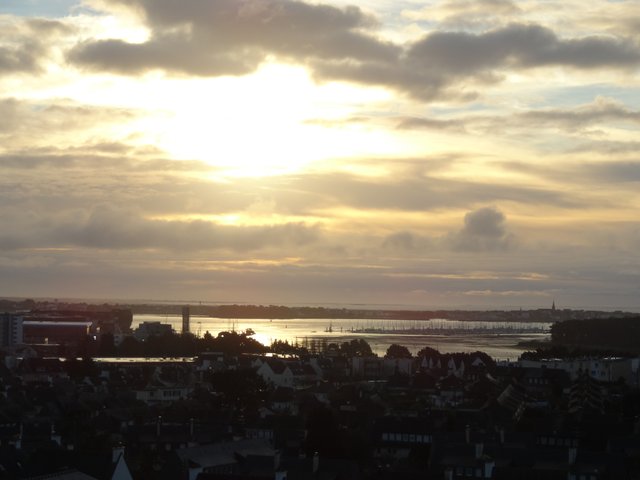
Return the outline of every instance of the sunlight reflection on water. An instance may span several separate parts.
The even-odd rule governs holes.
[[[550,323],[536,322],[525,323],[521,322],[469,322],[445,320],[417,321],[339,319],[232,319],[191,316],[190,331],[194,334],[201,336],[208,332],[215,336],[221,331],[252,329],[255,333],[254,338],[261,343],[269,346],[273,340],[286,340],[291,343],[315,340],[340,343],[355,338],[364,338],[376,354],[383,355],[393,342],[406,346],[414,354],[426,346],[437,348],[441,353],[483,351],[498,360],[515,360],[525,349],[515,345],[522,340],[543,340],[549,338],[549,333],[540,333],[541,328],[548,332]],[[132,328],[136,328],[143,321],[155,321],[170,324],[176,332],[180,332],[182,325],[182,316],[170,315],[136,314],[133,319]],[[442,334],[427,333],[400,333],[400,330],[423,328],[428,325],[443,332]],[[491,328],[500,328],[500,334],[492,333]],[[385,329],[384,333],[375,333],[374,329]],[[513,333],[508,333],[509,328],[513,328]],[[353,330],[366,330],[366,332],[357,332]],[[484,331],[476,330],[483,327]]]

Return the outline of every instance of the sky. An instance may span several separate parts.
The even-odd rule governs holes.
[[[640,310],[640,9],[637,0],[382,0],[317,2],[272,0],[2,0],[0,12],[0,296],[292,304],[327,304],[469,309],[562,308]]]

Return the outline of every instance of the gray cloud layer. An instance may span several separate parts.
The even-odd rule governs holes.
[[[288,61],[301,62],[309,66],[317,78],[347,81],[389,87],[419,99],[428,100],[443,96],[468,99],[476,95],[476,85],[499,82],[505,71],[554,66],[591,70],[599,68],[631,69],[640,65],[640,47],[633,40],[608,36],[592,36],[577,38],[560,38],[549,28],[532,24],[513,24],[478,33],[459,31],[434,31],[420,40],[405,46],[395,45],[376,36],[376,20],[354,7],[342,9],[325,5],[314,5],[287,0],[217,1],[186,1],[176,5],[169,1],[154,2],[147,0],[108,0],[107,5],[125,5],[140,14],[152,31],[151,39],[136,45],[118,39],[90,41],[77,45],[70,53],[68,58],[79,66],[127,74],[136,74],[152,69],[198,75],[239,75],[254,71],[267,56],[274,55]]]
[[[318,236],[318,229],[301,223],[291,223],[269,226],[238,226],[220,225],[207,221],[167,221],[146,219],[133,211],[116,208],[106,205],[99,205],[87,213],[78,209],[57,214],[49,211],[45,218],[33,212],[25,218],[14,218],[14,228],[0,234],[0,249],[84,247],[113,250],[127,249],[165,249],[192,253],[204,250],[230,250],[238,252],[246,252],[269,247],[296,247],[314,242]]]
[[[355,7],[340,9],[325,5],[315,5],[284,0],[241,2],[229,0],[203,2],[194,0],[182,2],[178,5],[173,2],[139,1],[141,2],[115,1],[110,3],[122,3],[139,11],[152,29],[153,34],[150,40],[141,44],[132,44],[119,40],[90,41],[76,47],[70,54],[71,60],[82,65],[125,73],[137,73],[152,69],[160,69],[197,75],[237,75],[251,72],[269,55],[275,54],[300,61],[317,58],[334,60],[353,59],[364,61],[390,61],[397,55],[398,47],[378,40],[360,32],[375,25],[375,20]]]
[[[0,236],[0,286],[11,293],[14,285],[29,285],[31,295],[53,291],[58,295],[96,294],[150,296],[169,298],[215,298],[254,301],[315,301],[319,298],[347,301],[441,302],[446,305],[456,302],[493,305],[501,294],[515,302],[537,295],[544,300],[561,292],[564,303],[589,291],[593,300],[618,297],[628,302],[628,292],[634,276],[627,252],[638,248],[638,226],[628,225],[627,240],[608,246],[607,258],[591,257],[596,250],[575,248],[558,251],[557,243],[545,248],[513,242],[525,237],[500,207],[468,207],[474,204],[501,205],[501,188],[487,183],[484,197],[467,183],[449,192],[450,185],[436,179],[396,178],[365,179],[352,175],[328,174],[240,180],[232,184],[218,183],[187,175],[186,165],[206,170],[206,165],[152,159],[144,161],[125,158],[64,153],[48,156],[43,153],[35,159],[17,155],[0,157],[0,217],[6,227]],[[385,235],[365,220],[339,233],[315,223],[291,221],[261,226],[222,225],[213,221],[180,219],[158,220],[167,213],[249,213],[259,201],[271,205],[273,212],[311,214],[325,208],[355,207],[363,212],[370,208],[388,208],[390,212],[424,212],[425,227],[397,225],[398,232]],[[432,210],[453,208],[463,211],[447,233],[435,233],[426,226]],[[284,256],[301,256],[299,264],[267,265],[270,258],[280,259]],[[393,228],[394,213],[376,220],[376,224]],[[529,205],[532,201],[526,190],[521,190],[517,201]],[[611,229],[599,224],[603,243]],[[621,164],[619,176],[631,178],[632,174]],[[618,289],[602,290],[602,278]],[[592,233],[590,228],[581,235],[587,244]],[[582,287],[573,294],[568,289],[579,281]],[[554,194],[546,197],[550,206],[557,206]],[[618,254],[621,268],[612,264]],[[534,268],[541,276],[525,274]]]

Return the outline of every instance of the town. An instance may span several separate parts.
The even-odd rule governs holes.
[[[636,353],[596,354],[586,348],[531,351],[512,362],[496,361],[482,352],[441,353],[428,344],[414,355],[404,346],[392,343],[384,356],[375,356],[364,339],[296,346],[279,340],[267,347],[254,340],[252,331],[207,332],[201,339],[158,322],[145,322],[131,332],[131,310],[98,305],[81,312],[62,309],[46,311],[41,308],[0,314],[3,361],[0,367],[0,478],[94,479],[283,480],[312,479],[544,479],[587,480],[640,478],[640,359]],[[558,328],[554,335],[567,341],[570,329]],[[588,339],[588,328],[581,327],[581,338]],[[189,309],[185,307],[182,320],[189,321]],[[635,341],[635,329],[627,343]]]

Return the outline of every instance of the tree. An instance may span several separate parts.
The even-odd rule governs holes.
[[[274,340],[271,344],[270,351],[277,354],[290,355],[299,355],[306,354],[309,352],[306,348],[299,346],[290,344],[288,341]]]
[[[349,342],[343,342],[340,347],[341,353],[342,353],[348,356],[369,356],[373,355],[372,349],[368,343],[363,339],[354,339]]]
[[[412,358],[411,354],[407,347],[397,344],[393,344],[388,347],[384,358]]]
[[[215,338],[213,346],[216,350],[227,354],[236,355],[243,353],[264,353],[269,349],[256,340],[250,337],[253,333],[249,328],[246,332],[240,333],[234,331],[230,332],[219,332],[217,337]]]
[[[416,354],[416,357],[421,358],[426,357],[430,357],[439,356],[440,352],[437,350],[431,347],[425,346]]]

